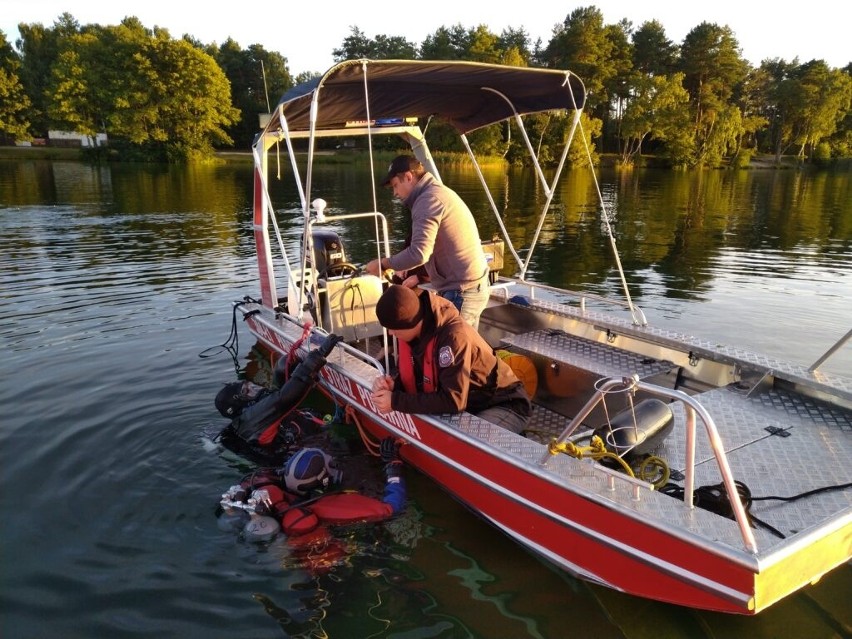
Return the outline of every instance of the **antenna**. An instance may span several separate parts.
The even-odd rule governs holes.
[[[265,72],[265,69],[263,60],[260,60],[262,70],[262,74],[264,86],[265,95],[267,106],[267,113],[271,112],[269,100],[268,95],[268,90]]]

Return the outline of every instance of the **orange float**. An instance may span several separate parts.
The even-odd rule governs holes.
[[[497,350],[496,355],[508,365],[523,384],[528,396],[533,399],[538,386],[538,374],[534,364],[528,357],[505,350]]]

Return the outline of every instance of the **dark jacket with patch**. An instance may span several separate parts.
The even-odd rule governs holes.
[[[432,414],[457,413],[465,410],[474,414],[492,406],[504,405],[523,416],[530,416],[531,404],[522,384],[507,364],[497,357],[494,351],[476,331],[462,319],[454,305],[442,297],[424,291],[419,294],[424,316],[422,333],[419,338],[410,343],[415,380],[422,381],[424,353],[434,335],[434,360],[438,371],[437,390],[431,393],[420,392],[416,393],[405,392],[401,380],[397,375],[391,401],[393,409],[402,412]]]

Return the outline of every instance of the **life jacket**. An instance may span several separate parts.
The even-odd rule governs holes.
[[[403,340],[398,340],[399,356],[399,373],[402,384],[406,392],[411,393],[425,392],[430,393],[436,392],[437,388],[438,371],[435,361],[435,348],[436,336],[433,336],[427,344],[422,364],[422,389],[418,389],[415,377],[414,364],[410,345]]]

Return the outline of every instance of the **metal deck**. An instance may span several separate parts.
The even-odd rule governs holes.
[[[744,391],[733,385],[700,393],[695,396],[712,416],[724,446],[734,478],[747,486],[752,497],[790,497],[821,488],[852,483],[852,416],[850,412],[814,399],[773,388]],[[637,374],[642,378],[669,371],[672,363],[640,357],[609,345],[567,335],[560,331],[540,330],[506,338],[503,342],[527,354],[536,354],[580,368],[601,377],[616,377]],[[852,507],[852,489],[822,492],[796,501],[760,500],[751,503],[750,512],[787,536],[810,527]],[[669,464],[674,476],[672,482],[682,487],[686,456],[685,411],[682,404],[674,403],[675,427],[655,453]],[[717,485],[722,480],[701,420],[697,422],[695,488]],[[537,405],[526,434],[530,439],[545,443],[558,436],[569,423],[570,417]]]
[[[683,351],[688,350],[697,356],[723,362],[747,364],[756,369],[767,371],[796,383],[819,389],[823,388],[852,404],[852,378],[845,377],[819,371],[810,371],[804,366],[781,360],[736,347],[721,345],[716,342],[652,326],[637,326],[628,320],[610,313],[586,309],[548,300],[533,299],[525,301],[528,306],[555,316],[577,321],[620,334],[644,340]]]
[[[642,379],[661,373],[667,373],[675,367],[674,363],[641,356],[631,352],[587,339],[569,335],[563,331],[552,329],[544,329],[506,337],[502,340],[503,344],[529,354],[535,354],[554,359],[594,374],[599,377],[621,377],[636,374]]]

